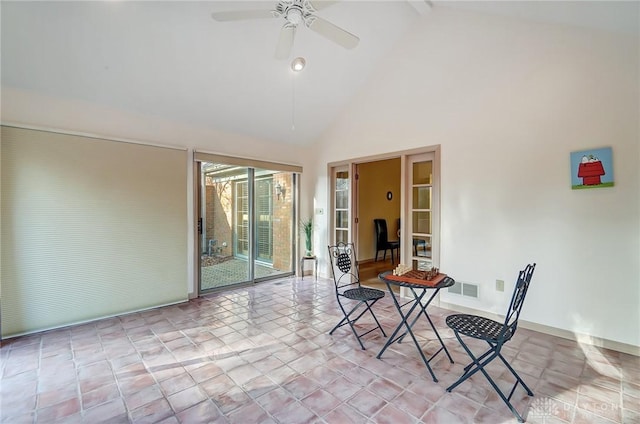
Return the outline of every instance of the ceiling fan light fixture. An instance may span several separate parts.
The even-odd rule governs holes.
[[[303,70],[306,64],[306,60],[302,57],[296,57],[291,63],[291,69],[295,72],[299,72]]]
[[[286,15],[286,20],[293,25],[296,26],[301,23],[303,19],[303,15],[302,10],[297,7],[293,6],[287,10]]]

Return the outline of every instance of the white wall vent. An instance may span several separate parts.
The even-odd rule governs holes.
[[[461,295],[466,297],[479,298],[479,289],[478,285],[466,282],[462,282],[456,281],[454,285],[448,288],[449,293]]]

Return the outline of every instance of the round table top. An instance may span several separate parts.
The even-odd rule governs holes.
[[[453,286],[455,283],[454,279],[444,274],[439,274],[443,276],[441,281],[436,284],[429,280],[423,280],[416,278],[407,277],[400,279],[404,276],[393,276],[392,271],[386,271],[379,274],[378,278],[388,283],[403,287],[421,288],[424,289],[428,288],[437,289]],[[395,278],[386,278],[392,276]]]

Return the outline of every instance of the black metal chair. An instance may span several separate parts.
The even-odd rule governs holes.
[[[375,230],[376,234],[376,253],[375,260],[377,263],[378,255],[379,251],[384,251],[383,260],[386,260],[386,251],[391,250],[392,265],[395,263],[394,254],[394,250],[399,250],[399,241],[390,241],[388,238],[388,232],[386,219],[374,219]]]
[[[502,346],[513,337],[516,331],[519,317],[536,264],[534,263],[526,266],[519,274],[505,319],[503,323],[479,316],[464,314],[449,315],[446,319],[446,323],[454,332],[461,345],[473,361],[464,368],[465,372],[457,381],[447,388],[447,392],[451,392],[457,386],[479,371],[483,373],[489,382],[509,408],[519,422],[525,422],[523,418],[516,410],[510,401],[517,386],[521,384],[528,396],[533,396],[533,393],[507,361],[501,353]],[[496,358],[500,358],[516,379],[508,397],[502,392],[484,368]],[[480,356],[475,356],[461,338],[462,335],[486,341],[490,348]]]
[[[387,336],[371,308],[377,301],[385,296],[385,291],[360,286],[357,259],[353,243],[345,243],[341,242],[336,245],[328,247],[332,274],[334,281],[337,300],[344,317],[328,334],[332,334],[335,330],[348,324],[363,350],[366,349],[360,338],[378,328],[386,338]],[[356,331],[355,324],[368,310],[377,325],[373,328],[360,334]],[[356,314],[359,309],[363,310]],[[347,312],[348,307],[352,308]],[[354,306],[352,300],[356,302]]]

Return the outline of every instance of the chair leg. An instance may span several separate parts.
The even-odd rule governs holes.
[[[368,301],[361,301],[356,305],[347,313],[338,297],[338,303],[345,317],[329,332],[330,336],[337,329],[349,323],[349,325],[353,333],[357,339],[363,351],[366,350],[361,340],[361,337],[379,328],[386,338],[386,335],[377,318],[371,309],[372,306],[376,303],[378,299],[371,301],[370,305]],[[373,328],[361,334],[358,334],[354,326],[354,325],[368,310],[376,322],[376,327]],[[353,319],[349,319],[354,313],[363,303],[365,307],[361,313]]]
[[[456,387],[479,371],[484,375],[491,385],[519,422],[523,423],[524,419],[510,402],[510,400],[519,382],[526,391],[528,396],[533,396],[533,393],[515,371],[507,362],[500,352],[500,347],[488,342],[490,349],[478,357],[475,356],[461,338],[457,331],[455,334],[460,343],[472,360],[472,363],[466,366],[464,374],[455,382],[445,390],[450,393]],[[503,393],[494,381],[489,375],[484,368],[487,365],[497,357],[499,357],[515,377],[516,381],[510,392],[508,397]]]
[[[534,394],[522,379],[510,365],[503,356],[499,353],[498,356],[516,379],[523,387],[526,391],[528,395],[529,396],[533,396]]]
[[[374,300],[371,304],[370,306],[368,302],[364,302],[368,311],[369,311],[373,318],[376,323],[378,329],[379,328],[380,329],[384,337],[388,337],[387,336],[379,322],[377,318],[371,309],[371,306],[377,302],[377,300]]]

